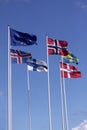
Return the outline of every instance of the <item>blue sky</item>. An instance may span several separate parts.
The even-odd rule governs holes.
[[[0,84],[0,130],[7,130],[7,90],[8,84],[7,86],[8,78],[8,56],[7,58],[8,50],[7,51],[8,43],[8,25],[15,29],[19,31],[25,32],[36,35],[38,44],[37,46],[35,45],[27,47],[16,47],[14,48],[23,50],[27,52],[31,52],[34,58],[41,60],[47,61],[46,56],[46,36],[62,40],[68,41],[68,49],[79,58],[79,65],[72,64],[79,68],[82,73],[82,78],[78,79],[65,79],[66,87],[67,103],[69,123],[69,130],[87,130],[87,101],[86,103],[87,95],[87,64],[86,56],[87,48],[87,35],[86,37],[87,31],[87,0],[43,0],[45,1],[37,0],[38,1],[32,0],[0,0],[0,41],[1,45],[0,50]],[[27,80],[27,70],[26,65],[22,65],[12,64],[12,101],[13,113],[12,112],[13,120],[13,130],[29,130],[28,109],[28,103]],[[30,72],[30,103],[32,130],[49,130],[48,108],[47,77],[47,73]],[[59,129],[62,130],[61,114],[60,95],[60,83],[59,68],[59,64],[60,56],[49,56],[50,83],[51,95],[51,99],[52,121],[52,129],[55,130]]]

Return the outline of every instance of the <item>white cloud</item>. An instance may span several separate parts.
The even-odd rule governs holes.
[[[87,130],[87,120],[84,120],[81,124],[74,128],[71,129],[73,130]]]

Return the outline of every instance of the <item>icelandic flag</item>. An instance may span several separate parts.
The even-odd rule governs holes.
[[[41,60],[33,59],[32,58],[28,60],[27,65],[27,69],[31,71],[45,72],[49,71],[48,70],[46,62],[45,62]]]
[[[11,45],[14,46],[25,46],[30,45],[37,44],[36,41],[37,43],[37,39],[36,35],[32,35],[27,33],[17,31],[11,28],[10,29],[10,35]]]
[[[27,63],[27,62],[31,57],[32,59],[32,57],[31,53],[27,53],[20,50],[18,50],[10,49],[10,55],[12,63],[23,64],[23,63]]]

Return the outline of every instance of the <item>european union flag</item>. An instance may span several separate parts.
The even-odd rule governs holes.
[[[36,44],[37,40],[37,39],[36,35],[32,35],[27,33],[20,32],[10,28],[10,33],[11,45],[14,46],[23,46]]]

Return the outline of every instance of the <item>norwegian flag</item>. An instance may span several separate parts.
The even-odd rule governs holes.
[[[61,77],[64,78],[62,77],[67,78],[80,78],[81,76],[81,72],[74,66],[64,63],[60,62],[60,69]]]
[[[54,54],[58,54],[64,56],[68,55],[68,51],[67,48],[68,44],[67,41],[58,40],[50,38],[47,38],[48,52],[48,54],[53,55]]]
[[[31,53],[27,53],[19,50],[10,49],[10,54],[12,62],[13,63],[21,64],[26,63],[27,63],[28,59],[32,58],[32,57]]]

